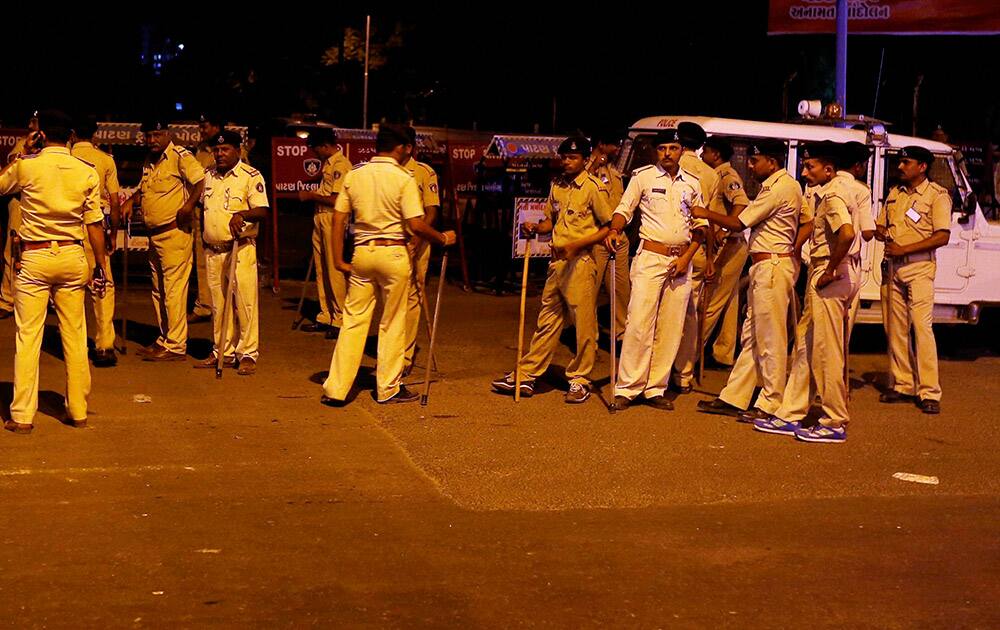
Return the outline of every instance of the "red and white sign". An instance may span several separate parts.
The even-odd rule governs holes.
[[[1000,33],[1000,14],[995,0],[939,0],[919,2],[915,0],[848,0],[848,32],[854,34],[936,34],[979,35]],[[768,30],[769,34],[800,34],[833,33],[836,29],[836,0],[770,0]]]

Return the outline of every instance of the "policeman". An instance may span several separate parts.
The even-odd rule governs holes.
[[[591,251],[608,233],[607,224],[611,219],[608,190],[598,179],[586,171],[586,161],[590,153],[590,142],[583,136],[572,136],[563,141],[559,148],[564,170],[562,176],[553,182],[544,210],[545,219],[539,223],[526,222],[523,229],[530,234],[552,234],[552,258],[542,296],[536,329],[527,352],[521,360],[521,396],[533,395],[535,380],[546,372],[558,345],[560,334],[566,321],[575,324],[576,338],[576,354],[566,367],[565,373],[570,385],[564,401],[571,404],[582,403],[590,397],[590,374],[593,369],[597,348],[596,293],[597,268]],[[492,382],[493,389],[505,393],[514,393],[516,373],[512,372]]]
[[[615,274],[616,312],[610,315],[614,318],[617,341],[621,340],[624,334],[630,291],[629,266],[629,240],[623,232],[618,242],[613,272],[608,272],[609,252],[602,243],[592,248],[598,272],[597,281],[598,292],[602,281],[610,295],[611,287],[611,273]],[[619,204],[624,191],[622,174],[615,165],[620,150],[621,138],[617,133],[605,131],[594,135],[594,147],[586,170],[596,177],[608,188],[612,211]]]
[[[675,366],[675,382],[679,392],[687,393],[691,392],[694,375],[694,366],[700,352],[698,345],[698,328],[699,322],[698,311],[699,301],[703,293],[703,282],[713,274],[714,260],[707,260],[705,248],[697,248],[693,260],[693,269],[690,277],[691,287],[691,297],[684,323],[684,332],[677,354]],[[702,199],[705,207],[721,213],[725,211],[719,184],[719,177],[715,170],[699,158],[697,152],[703,145],[706,139],[706,133],[701,126],[691,122],[683,122],[678,125],[677,132],[684,150],[680,160],[680,168],[697,177],[700,183]]]
[[[787,407],[789,399],[787,393],[781,408],[771,418],[754,420],[754,428],[771,433],[791,435],[802,441],[820,443],[841,443],[847,439],[846,427],[849,421],[846,361],[848,311],[860,284],[859,240],[856,236],[852,211],[856,212],[850,193],[835,177],[839,148],[829,141],[805,146],[802,150],[803,175],[813,189],[808,200],[814,211],[814,227],[810,242],[810,268],[806,297],[812,325],[805,333],[810,369],[822,407],[822,415],[817,424],[809,428],[804,428]],[[804,418],[804,410],[796,411]]]
[[[96,118],[88,117],[75,122],[71,151],[72,155],[92,166],[98,174],[101,206],[110,227],[109,253],[113,250],[117,232],[121,219],[121,210],[119,200],[120,189],[115,162],[111,155],[95,147],[92,140],[97,130]],[[96,326],[93,362],[96,367],[109,367],[117,364],[117,357],[114,349],[115,333],[114,325],[115,299],[113,278],[110,268],[110,260],[106,258],[108,265],[104,270],[104,288],[103,297],[90,290]],[[89,244],[89,238],[83,241],[89,268],[93,270],[96,266],[96,258]]]
[[[256,239],[259,223],[267,217],[269,208],[264,180],[259,171],[243,163],[240,157],[241,135],[236,131],[224,130],[208,141],[214,150],[216,166],[206,172],[203,196],[207,279],[211,292],[215,346],[212,356],[193,367],[200,368],[214,368],[217,364],[218,353],[223,352],[223,365],[238,366],[238,375],[255,374],[259,353],[258,280],[257,271]],[[224,315],[225,297],[232,288],[228,283],[235,280],[234,301],[238,330],[231,315]],[[237,239],[235,278],[228,278],[234,244]]]
[[[195,262],[195,278],[198,294],[192,310],[187,316],[188,323],[196,323],[211,320],[213,313],[211,298],[211,292],[206,274],[206,254],[203,242],[203,214],[204,210],[200,207],[196,207],[192,223],[193,246]],[[195,157],[204,170],[215,168],[215,162],[212,146],[212,140],[217,137],[224,127],[224,122],[222,118],[212,113],[205,113],[200,116],[199,125],[200,142],[196,148]]]
[[[720,328],[713,346],[713,358],[718,365],[732,366],[734,362],[738,319],[740,278],[748,256],[747,242],[742,232],[726,232],[717,235],[718,249],[715,262],[716,282],[706,309],[704,325],[706,339],[722,318]],[[724,209],[728,216],[737,218],[749,202],[742,179],[730,162],[733,150],[729,142],[719,136],[711,136],[704,143],[701,159],[715,170],[719,177],[719,194],[717,198],[722,205],[715,210]]]
[[[928,179],[928,170],[935,159],[931,152],[919,146],[907,146],[900,153],[898,171],[901,184],[892,188],[876,221],[876,238],[885,241],[885,254],[891,262],[892,278],[884,278],[881,293],[884,320],[889,338],[892,389],[880,397],[880,402],[893,403],[917,400],[924,414],[940,413],[941,388],[939,383],[936,345],[932,327],[936,265],[935,250],[946,245],[950,237],[952,202],[946,189]],[[910,326],[908,322],[912,322],[916,353],[916,366],[910,351]]]
[[[5,421],[4,428],[17,433],[30,433],[38,404],[38,380],[39,358],[49,298],[54,299],[62,341],[67,378],[65,423],[75,427],[85,427],[91,378],[87,357],[86,319],[84,313],[84,287],[91,276],[82,244],[83,239],[89,238],[99,270],[94,272],[96,289],[100,291],[102,270],[106,268],[105,246],[98,174],[93,168],[72,156],[66,147],[71,135],[71,120],[58,111],[43,111],[38,116],[39,129],[45,134],[45,146],[38,154],[16,160],[0,173],[0,194],[21,194],[22,221],[18,231],[21,254],[16,263],[15,297],[16,343],[14,389],[10,420]]]
[[[755,419],[768,419],[781,405],[786,379],[788,312],[793,293],[797,269],[794,247],[802,204],[802,195],[800,185],[784,168],[784,147],[782,143],[761,141],[751,146],[749,161],[750,170],[763,186],[756,197],[737,217],[697,208],[691,213],[737,234],[750,227],[749,253],[752,263],[749,273],[748,312],[741,335],[742,349],[725,387],[715,401],[699,401],[698,408],[713,413],[729,408],[747,409],[756,385],[762,388],[756,402],[755,412],[749,416]]]
[[[402,385],[405,345],[406,303],[412,269],[406,247],[407,231],[447,247],[455,242],[455,232],[438,232],[425,223],[419,194],[413,176],[398,164],[404,158],[408,139],[404,130],[394,125],[382,125],[376,137],[376,158],[351,170],[344,178],[342,192],[337,196],[331,233],[336,270],[349,275],[349,288],[343,316],[343,324],[330,364],[329,375],[323,385],[324,395],[320,401],[331,406],[342,406],[345,402],[360,365],[377,296],[383,307],[379,330],[375,399],[380,403],[402,403],[415,401],[419,396]],[[355,248],[352,264],[345,263],[343,256],[344,235],[348,217],[354,212]]]
[[[414,235],[409,241],[408,248],[412,261],[413,270],[407,302],[406,335],[406,344],[404,376],[412,369],[421,314],[421,299],[425,299],[425,280],[430,258],[430,243]],[[437,175],[431,166],[415,159],[414,155],[416,148],[416,130],[411,126],[405,126],[408,143],[404,145],[405,151],[402,166],[412,174],[417,185],[424,211],[424,222],[433,227],[441,205]]]
[[[679,166],[682,153],[681,138],[677,129],[664,129],[654,138],[658,163],[635,170],[621,201],[613,214],[607,245],[615,248],[622,231],[632,218],[637,206],[641,211],[639,234],[641,241],[631,267],[632,289],[612,411],[625,410],[632,400],[642,394],[654,407],[671,410],[674,404],[663,396],[669,383],[670,370],[679,349],[692,287],[691,272],[692,260],[705,236],[708,223],[691,215],[692,208],[702,205],[702,186],[697,176]]]
[[[18,230],[20,223],[20,200],[15,196],[8,203],[8,220],[3,239],[5,243],[3,253],[3,270],[2,283],[0,283],[0,319],[6,319],[12,317],[14,313],[14,288],[13,283],[14,273],[11,252],[11,232]],[[26,153],[26,136],[18,139],[14,146],[7,156],[6,164],[10,164],[15,159]],[[38,123],[37,112],[32,112],[28,122],[29,135],[38,131]]]
[[[869,242],[874,236],[876,227],[872,210],[872,193],[867,183],[868,170],[871,154],[870,148],[862,143],[854,141],[841,144],[837,177],[845,190],[850,191],[852,205],[858,209],[855,215],[856,222],[854,228],[863,242]],[[849,334],[853,329],[860,303],[860,290],[852,302],[849,313]]]
[[[161,119],[146,121],[142,127],[150,151],[139,186],[139,192],[144,221],[150,236],[150,262],[153,283],[152,299],[160,333],[158,338],[151,346],[142,349],[137,353],[148,361],[171,361],[185,359],[188,331],[186,307],[192,261],[192,222],[195,205],[202,196],[204,185],[204,169],[187,149],[174,145],[166,122]]]
[[[325,332],[328,339],[336,336],[335,328],[341,327],[348,283],[345,274],[335,268],[332,248],[333,236],[332,232],[335,215],[333,210],[337,198],[342,189],[345,176],[351,169],[351,163],[343,153],[331,128],[318,128],[311,131],[307,142],[314,152],[323,160],[322,179],[318,188],[313,191],[307,190],[298,192],[299,201],[315,201],[314,228],[312,236],[313,255],[318,298],[320,309],[314,323],[302,325],[301,330],[308,332]]]

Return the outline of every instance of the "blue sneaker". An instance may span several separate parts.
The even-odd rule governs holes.
[[[846,427],[830,427],[819,424],[807,429],[802,427],[795,432],[796,439],[807,442],[820,443],[841,443],[847,441]]]
[[[801,422],[788,422],[774,416],[770,416],[763,418],[753,419],[753,430],[779,435],[785,435],[793,437],[801,430]]]

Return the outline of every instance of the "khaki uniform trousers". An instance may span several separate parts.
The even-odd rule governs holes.
[[[781,406],[773,415],[788,422],[800,422],[807,416],[815,396],[815,389],[810,366],[812,335],[812,302],[805,298],[802,312],[795,324],[794,337],[794,345],[790,359],[791,363]]]
[[[741,236],[725,239],[716,261],[716,282],[706,309],[705,325],[706,340],[718,323],[719,329],[712,350],[713,356],[717,362],[729,365],[734,363],[736,344],[738,333],[740,282],[745,264],[749,255],[747,242]]]
[[[314,213],[314,229],[312,239],[315,274],[320,310],[315,321],[320,324],[329,325],[338,327],[342,325],[348,284],[347,276],[335,269],[332,244],[333,240],[332,232],[334,215],[332,210]]]
[[[619,239],[616,251],[615,265],[613,270],[616,286],[616,312],[611,315],[614,319],[616,336],[619,340],[623,338],[627,322],[628,303],[631,291],[629,273],[629,241],[623,233]],[[600,286],[603,281],[609,296],[611,291],[611,275],[608,271],[609,258],[607,249],[601,244],[594,246],[593,251],[597,272],[595,297],[600,291]]]
[[[412,274],[407,299],[406,330],[406,343],[404,365],[404,370],[409,368],[413,364],[416,348],[416,341],[419,330],[419,326],[422,315],[421,299],[426,300],[426,276],[429,264],[431,250],[430,243],[421,239],[417,242],[416,251],[412,259]]]
[[[821,423],[828,426],[842,426],[849,422],[846,370],[846,350],[849,307],[859,289],[860,267],[856,260],[842,262],[837,271],[840,278],[820,290],[815,287],[816,281],[826,268],[825,259],[812,261],[807,289],[803,320],[808,315],[803,333],[804,349],[816,391],[821,400],[823,415]],[[786,421],[797,421],[805,417],[811,404],[808,380],[801,373],[788,380],[795,389],[788,387],[781,407],[774,415]],[[802,372],[801,363],[793,359],[793,372]],[[800,351],[797,338],[796,354]]]
[[[88,282],[87,291],[92,301],[95,323],[95,349],[99,351],[113,349],[116,335],[114,327],[115,297],[114,283],[110,263],[110,256],[106,256],[104,269],[105,277],[105,293],[103,297],[99,297],[92,292]],[[96,267],[96,260],[88,236],[83,240],[88,270],[88,279],[92,279],[93,271]]]
[[[203,240],[203,210],[199,209],[194,213],[193,222],[193,233],[194,266],[198,295],[192,311],[196,316],[207,316],[213,314],[212,303],[212,293],[207,276],[206,250]]]
[[[8,208],[8,224],[4,235],[3,270],[2,283],[0,283],[0,310],[14,311],[14,275],[11,247],[11,230],[17,231],[21,223],[21,213],[19,200],[15,198],[9,201]]]
[[[174,229],[150,238],[149,256],[153,284],[151,296],[160,333],[157,343],[172,352],[185,353],[188,336],[187,309],[187,300],[192,262],[192,234],[178,229]]]
[[[640,249],[631,266],[631,295],[628,311],[628,320],[619,361],[618,380],[615,395],[633,399],[641,394],[648,398],[655,398],[664,394],[669,383],[670,371],[681,343],[681,334],[691,295],[691,267],[684,274],[671,279],[667,278],[668,265],[676,259]]]
[[[329,375],[323,385],[324,391],[328,397],[338,400],[346,399],[360,366],[372,316],[377,302],[381,303],[383,310],[379,326],[376,373],[376,395],[378,401],[385,401],[398,393],[402,379],[406,338],[406,306],[411,274],[411,263],[406,247],[402,245],[385,246],[361,245],[355,249],[341,329],[330,364]]]
[[[85,285],[90,276],[85,253],[82,246],[72,245],[27,251],[22,254],[22,266],[15,279],[16,352],[15,356],[14,395],[10,410],[12,419],[18,423],[32,424],[38,405],[39,359],[49,298],[53,297],[58,318],[66,372],[66,409],[69,417],[74,420],[87,419],[87,401],[91,386],[91,377],[87,354],[87,337],[84,304]]]
[[[690,297],[683,325],[683,332],[674,365],[676,383],[680,386],[687,386],[691,384],[694,378],[694,367],[699,355],[697,321],[698,302],[704,287],[704,278],[707,262],[704,245],[697,250],[692,260],[692,269],[690,273]]]
[[[881,289],[882,304],[890,304],[889,308],[884,310],[883,321],[892,316],[890,340],[890,375],[893,389],[905,395],[917,395],[920,399],[941,400],[942,393],[939,381],[936,343],[932,327],[936,261],[918,261],[895,266],[893,282],[889,283],[883,282]],[[910,342],[911,324],[916,350],[915,357]]]
[[[786,384],[788,350],[788,308],[793,295],[797,263],[791,258],[773,258],[753,264],[750,268],[750,281],[748,297],[748,315],[743,325],[741,338],[742,349],[725,387],[718,398],[742,409],[748,408],[755,387],[760,384],[762,388],[755,405],[758,409],[769,414],[775,413],[781,406]]]
[[[206,283],[211,292],[213,331],[213,353],[217,358],[219,340],[223,340],[223,357],[235,357],[237,361],[245,357],[257,361],[259,354],[258,270],[255,243],[249,242],[238,247],[235,277],[235,292],[232,304],[235,310],[235,317],[231,314],[227,316],[226,329],[222,329],[223,312],[226,295],[229,289],[229,271],[232,253],[230,242],[225,251],[219,252],[206,248]]]
[[[546,372],[559,344],[560,333],[566,323],[575,325],[576,336],[576,353],[565,369],[566,379],[571,383],[578,383],[589,386],[596,356],[598,332],[596,314],[596,282],[597,268],[592,254],[584,253],[571,260],[554,260],[549,263],[547,280],[543,290],[536,328],[527,352],[520,362],[522,373],[529,379],[536,379]]]

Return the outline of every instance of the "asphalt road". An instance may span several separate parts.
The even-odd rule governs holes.
[[[489,391],[489,381],[512,366],[518,300],[446,289],[435,379],[429,405],[379,406],[370,398],[372,357],[365,358],[356,399],[343,410],[317,404],[334,341],[289,329],[297,286],[291,283],[280,298],[262,292],[262,357],[256,377],[191,369],[193,363],[143,364],[133,351],[151,340],[149,299],[135,292],[129,301],[129,352],[114,369],[95,370],[89,428],[73,429],[57,422],[64,383],[56,330],[49,330],[41,367],[42,404],[32,436],[0,435],[1,622],[13,627],[593,627],[1000,627],[1000,456],[992,438],[1000,432],[1000,359],[988,351],[988,328],[942,329],[943,414],[931,419],[913,407],[879,405],[876,388],[886,367],[878,331],[861,331],[854,342],[852,422],[846,445],[811,445],[756,433],[725,418],[698,414],[695,402],[720,390],[725,374],[711,371],[702,391],[679,398],[674,413],[639,407],[611,417],[598,396],[575,408],[563,404],[558,366],[540,394],[519,404]],[[5,407],[11,395],[14,322],[0,321],[0,397]],[[193,326],[192,355],[207,355],[210,324]],[[891,477],[896,471],[938,476],[939,485],[912,484]],[[607,357],[602,352],[596,374],[607,375]],[[563,347],[554,363],[563,366],[570,353]]]

